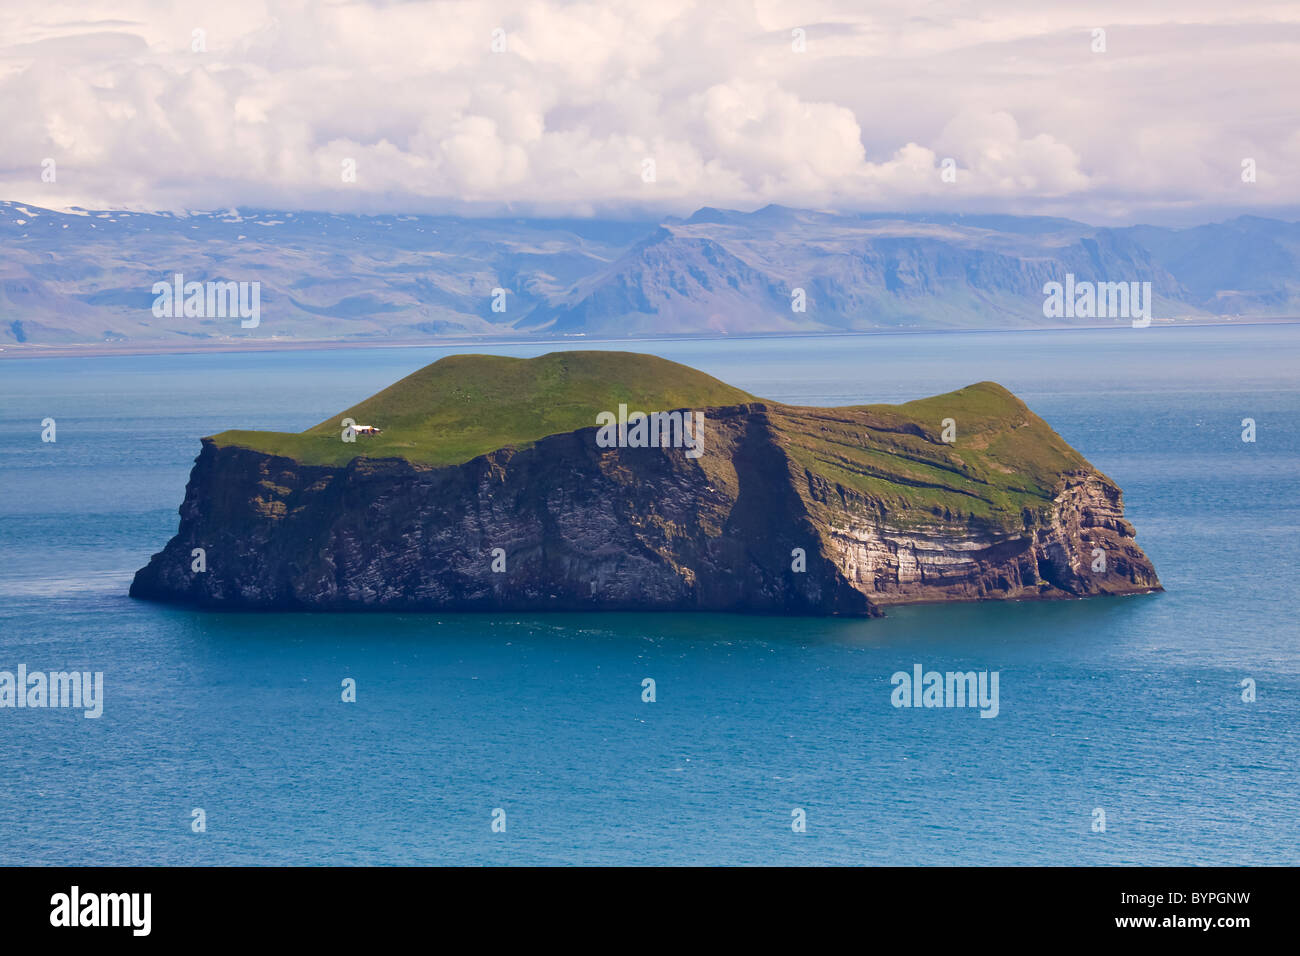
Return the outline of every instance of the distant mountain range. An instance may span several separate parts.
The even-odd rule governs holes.
[[[115,343],[119,345],[218,344],[249,340],[374,342],[536,336],[551,338],[857,331],[920,328],[995,328],[1127,324],[1128,319],[1045,319],[1043,284],[1054,281],[1151,282],[1154,320],[1300,316],[1300,224],[1251,216],[1185,229],[1144,226],[1101,228],[1065,219],[987,215],[837,214],[771,206],[749,213],[703,208],[686,219],[639,221],[504,219],[250,211],[180,215],[74,210],[64,213],[13,202],[0,202],[0,346]],[[172,283],[177,272],[188,282],[260,282],[260,323],[244,329],[238,317],[154,315],[155,283]]]

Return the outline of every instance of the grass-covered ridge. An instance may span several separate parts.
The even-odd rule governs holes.
[[[1008,390],[994,382],[982,382],[948,393],[902,404],[820,408],[782,406],[775,418],[787,452],[798,465],[839,485],[868,495],[901,522],[979,517],[1010,527],[1019,524],[1023,508],[1041,512],[1049,503],[1063,472],[1092,468],[1082,456]],[[943,441],[944,421],[952,418],[956,439],[950,443]]]
[[[456,465],[505,446],[523,446],[546,436],[592,426],[599,411],[616,411],[620,403],[644,412],[765,402],[774,434],[795,465],[846,489],[861,492],[901,523],[981,518],[1009,526],[1020,523],[1023,508],[1039,511],[1047,507],[1063,472],[1089,468],[1087,461],[1009,391],[994,382],[982,382],[950,393],[901,404],[825,408],[790,406],[762,400],[689,367],[652,356],[626,352],[580,351],[550,353],[530,360],[476,354],[446,357],[300,434],[230,430],[212,437],[218,445],[235,445],[319,465],[342,465],[355,458],[401,457],[419,464]],[[342,419],[351,417],[360,425],[379,425],[383,433],[341,442]],[[944,419],[955,421],[955,442],[943,441]]]
[[[547,436],[592,426],[599,411],[616,411],[620,403],[645,412],[739,404],[756,400],[753,396],[690,367],[645,354],[606,351],[554,352],[531,359],[472,354],[449,356],[415,372],[355,406],[333,416],[302,433],[231,430],[211,437],[219,445],[234,445],[318,465],[342,465],[359,456],[371,458],[400,457],[421,464],[454,465],[505,446],[522,446]],[[342,419],[350,417],[358,424],[379,426],[383,434],[357,437],[355,444],[341,441]]]

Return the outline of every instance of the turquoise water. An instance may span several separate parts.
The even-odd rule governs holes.
[[[446,353],[420,349],[0,361],[0,669],[104,671],[103,718],[66,710],[0,710],[0,864],[512,863],[1300,863],[1300,611],[1300,326],[656,342],[627,346],[687,363],[767,398],[813,405],[908,400],[991,378],[1014,390],[1125,491],[1128,512],[1168,591],[1162,595],[1059,603],[914,607],[871,621],[683,615],[266,615],[193,612],[128,600],[130,576],[171,536],[199,437],[233,426],[300,430]],[[975,710],[892,708],[890,674],[918,663],[927,669],[1000,671],[1000,716],[981,720]],[[57,419],[57,443],[39,441],[44,417]],[[340,702],[340,681],[357,680],[357,703]],[[1257,420],[1258,442],[1241,442],[1242,418]],[[191,833],[191,809],[207,811],[207,833]],[[791,832],[791,809],[807,811],[807,833]],[[1255,679],[1259,700],[1244,704],[1239,682]],[[656,680],[657,701],[641,702],[644,677]],[[491,832],[493,809],[506,810],[506,833]],[[530,356],[550,347],[478,349]],[[1091,832],[1096,807],[1106,810],[1106,832]]]

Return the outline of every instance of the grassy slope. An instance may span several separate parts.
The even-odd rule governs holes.
[[[597,412],[617,412],[619,403],[647,412],[753,402],[754,397],[689,367],[655,357],[623,352],[554,352],[531,360],[483,355],[455,355],[440,360],[301,434],[229,430],[213,437],[218,445],[236,445],[292,458],[308,464],[341,465],[356,457],[402,457],[415,462],[437,465],[458,464],[507,445],[523,446],[543,437],[594,425]],[[358,436],[355,444],[340,441],[344,417],[382,428],[381,436]]]
[[[444,358],[301,434],[229,430],[213,437],[218,445],[237,445],[314,464],[341,465],[356,457],[397,457],[432,465],[454,465],[507,445],[522,446],[545,436],[594,425],[596,413],[627,404],[630,410],[654,411],[746,403],[756,398],[686,366],[634,352],[555,352],[531,360],[465,354]],[[1019,523],[1022,508],[1043,509],[1062,471],[1089,467],[1087,462],[1011,393],[993,382],[984,382],[947,394],[899,405],[873,405],[826,409],[769,404],[778,438],[797,465],[874,498],[899,521],[920,521],[936,515],[959,519],[972,515],[1008,525]],[[383,428],[383,435],[342,443],[340,420],[347,417]],[[958,439],[951,445],[941,441],[942,421],[955,419]]]
[[[828,409],[785,407],[776,422],[789,454],[798,465],[853,490],[872,496],[900,522],[945,515],[958,520],[972,515],[1010,526],[1019,524],[1022,508],[1045,509],[1062,471],[1092,468],[1087,461],[1009,391],[993,382],[982,382],[953,392],[900,405],[875,405]],[[942,441],[943,420],[954,419],[957,438],[951,445]]]

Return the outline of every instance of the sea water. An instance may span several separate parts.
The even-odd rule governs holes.
[[[0,864],[881,864],[1300,863],[1300,325],[783,338],[0,360],[0,670],[103,672],[101,717],[70,709],[0,709]],[[990,379],[1009,387],[1124,490],[1127,512],[1167,591],[1144,597],[896,608],[878,621],[687,614],[274,614],[201,612],[128,599],[130,578],[172,535],[199,437],[231,427],[302,430],[450,351],[529,356],[564,346],[653,351],[773,400],[820,405],[907,401]],[[894,708],[890,675],[922,668],[999,674],[997,718],[973,708]],[[56,420],[56,442],[41,442],[43,419]],[[341,700],[346,678],[356,681],[356,703]],[[1245,418],[1256,422],[1256,441],[1242,442]]]

